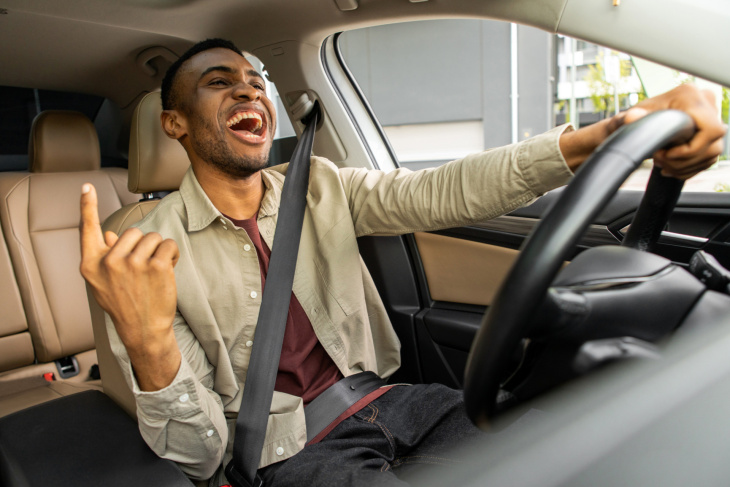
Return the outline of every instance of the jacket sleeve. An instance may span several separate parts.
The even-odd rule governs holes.
[[[141,391],[138,385],[127,353],[117,333],[110,317],[106,314],[106,324],[112,349],[121,367],[126,380],[134,395],[136,401],[139,429],[145,441],[158,456],[175,461],[187,475],[194,479],[209,479],[221,464],[228,440],[228,430],[220,396],[212,390],[214,369],[208,361],[202,348],[182,316],[177,312],[173,325],[178,345],[182,355],[181,365],[175,378],[170,385],[160,390],[151,392]]]
[[[561,133],[572,128],[566,125],[519,143],[474,154],[437,168],[413,171],[403,168],[388,172],[345,167],[339,171],[352,216],[357,236],[370,235],[391,235],[422,231],[431,231],[484,221],[501,215],[523,206],[547,191],[566,184],[572,175],[559,149],[558,141]]]

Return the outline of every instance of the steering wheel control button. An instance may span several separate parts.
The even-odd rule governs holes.
[[[276,454],[279,456],[282,456],[284,453],[284,449],[282,447],[278,447],[276,450]]]
[[[189,399],[189,394],[187,393],[185,393],[179,397],[180,402],[186,403]]]
[[[253,299],[257,298],[258,295],[256,291],[251,291],[250,296]]]
[[[247,341],[245,345],[249,348],[252,347],[253,343],[254,342],[250,340],[248,341]]]
[[[244,251],[249,252],[251,249],[251,245],[247,244],[246,243],[243,247]]]
[[[207,437],[212,437],[214,433],[214,430],[211,429],[206,432]]]

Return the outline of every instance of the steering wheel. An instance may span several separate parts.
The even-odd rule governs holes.
[[[485,429],[495,416],[500,383],[512,363],[513,352],[522,339],[532,332],[532,317],[545,298],[551,283],[587,228],[629,175],[647,158],[658,150],[689,140],[696,130],[691,118],[682,111],[669,110],[653,113],[616,131],[585,161],[559,199],[522,246],[519,256],[484,317],[471,348],[465,372],[464,395],[467,414],[478,427]],[[661,233],[678,198],[683,182],[675,179],[662,177],[659,170],[655,168],[643,199],[623,244],[641,250],[651,250]]]

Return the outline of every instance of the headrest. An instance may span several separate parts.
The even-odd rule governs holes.
[[[146,193],[177,190],[190,163],[186,152],[179,142],[168,137],[162,129],[160,119],[162,110],[160,92],[153,92],[144,96],[135,109],[132,120],[129,153],[128,189],[134,193]]]
[[[64,172],[73,172],[95,170],[100,169],[100,152],[98,136],[93,124],[84,114],[73,111],[47,110],[37,115],[32,124],[29,142],[29,171],[35,173]]]

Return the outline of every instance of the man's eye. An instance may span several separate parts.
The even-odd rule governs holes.
[[[219,85],[223,86],[227,85],[227,82],[225,80],[221,79],[214,79],[208,84],[211,85]]]
[[[253,85],[255,89],[259,90],[260,91],[265,92],[265,86],[262,85],[258,83],[254,83]]]

